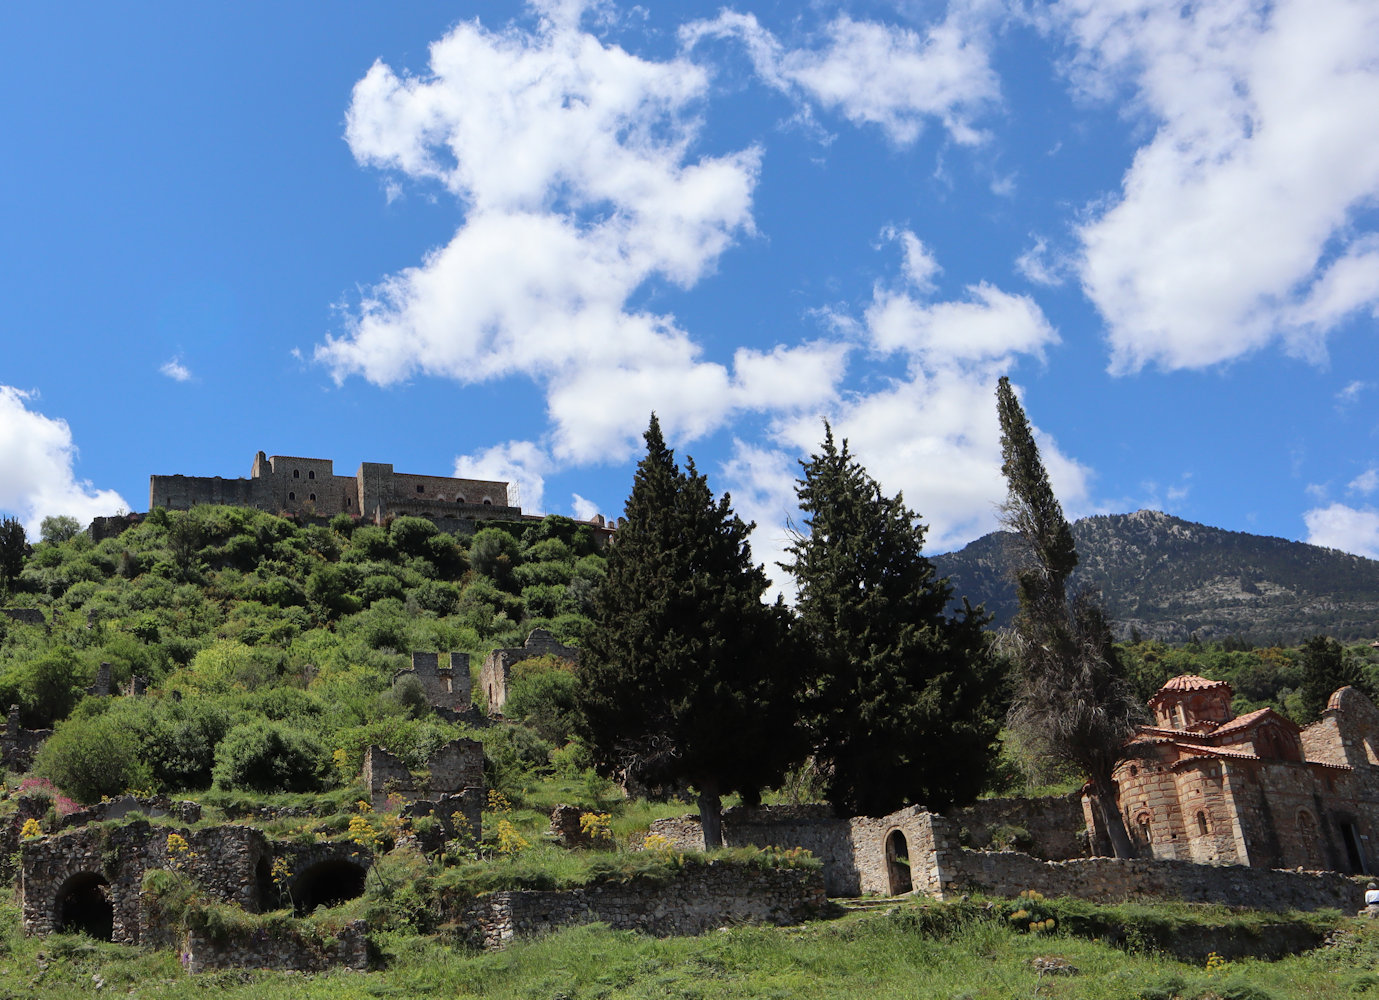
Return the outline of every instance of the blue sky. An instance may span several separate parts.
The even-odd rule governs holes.
[[[888,491],[902,490],[940,552],[992,530],[1002,494],[993,390],[1002,373],[1019,385],[1065,507],[1072,516],[1152,507],[1220,527],[1308,540],[1379,558],[1379,372],[1374,352],[1379,278],[1379,9],[1367,0],[982,2],[625,4],[548,0],[539,3],[6,5],[0,11],[0,233],[0,509],[35,527],[41,516],[145,509],[149,474],[246,476],[255,451],[331,458],[348,474],[362,461],[391,461],[400,471],[516,479],[525,509],[582,516],[620,513],[649,413],[758,527],[757,558],[776,559],[793,513],[793,478],[829,418]]]

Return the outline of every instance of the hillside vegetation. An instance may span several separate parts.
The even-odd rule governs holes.
[[[1121,639],[1135,635],[1172,642],[1238,636],[1259,643],[1293,643],[1321,632],[1342,640],[1374,639],[1379,629],[1379,561],[1307,544],[1209,527],[1150,510],[1131,514],[1088,517],[1071,525],[1080,562],[1070,577],[1070,587],[1098,590]],[[996,627],[1008,626],[1019,608],[1012,581],[1012,553],[1009,533],[994,531],[956,552],[931,557],[937,570],[951,579],[956,594],[984,604]]]

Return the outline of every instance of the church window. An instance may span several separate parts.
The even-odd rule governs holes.
[[[308,479],[315,480],[315,475],[314,470],[308,470]]]
[[[293,472],[293,478],[295,479],[300,478],[300,470],[294,469]]]
[[[288,494],[288,499],[291,500],[295,500],[295,492],[290,491]]]

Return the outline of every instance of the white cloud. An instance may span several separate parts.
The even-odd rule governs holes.
[[[72,516],[84,524],[95,516],[112,515],[129,505],[113,490],[98,490],[88,481],[76,479],[74,468],[77,450],[73,442],[70,428],[64,419],[48,417],[28,407],[36,395],[0,384],[0,509],[20,518],[31,538],[36,540],[41,519],[57,514]]]
[[[1361,474],[1348,484],[1348,490],[1359,493],[1367,494],[1379,491],[1379,468],[1371,467]]]
[[[587,521],[592,520],[595,516],[601,513],[597,504],[574,492],[571,504],[575,520]]]
[[[457,456],[454,466],[454,475],[459,478],[501,481],[509,482],[509,503],[523,508],[524,513],[544,513],[544,495],[545,477],[552,469],[551,459],[538,445],[527,441],[508,441],[472,454]]]
[[[1370,388],[1370,384],[1360,380],[1353,380],[1336,393],[1336,398],[1341,407],[1355,402],[1366,389]]]
[[[927,119],[939,120],[956,143],[977,144],[986,137],[971,120],[999,100],[999,81],[990,64],[984,21],[962,4],[953,4],[944,20],[918,32],[901,26],[855,20],[843,13],[825,27],[820,47],[788,49],[752,15],[724,10],[715,20],[694,22],[681,29],[681,39],[688,48],[706,37],[736,37],[742,41],[762,81],[786,93],[801,94],[858,125],[877,125],[897,145],[909,145],[919,137]]]
[[[994,395],[997,378],[1021,355],[1040,357],[1044,347],[1057,342],[1057,335],[1033,301],[984,284],[968,289],[964,300],[933,302],[925,288],[877,286],[861,320],[850,324],[877,349],[906,352],[909,372],[866,395],[843,395],[815,409],[780,418],[774,424],[775,449],[738,443],[735,456],[726,468],[735,502],[774,533],[758,546],[765,552],[780,552],[784,544],[778,527],[794,510],[793,482],[799,470],[792,456],[816,452],[823,435],[821,417],[831,420],[837,438],[848,437],[853,452],[887,493],[901,492],[929,527],[927,546],[932,552],[957,546],[996,527],[995,505],[1005,496]],[[1036,431],[1051,480],[1068,510],[1074,515],[1088,504],[1089,470],[1060,451],[1055,441]],[[898,239],[904,252],[913,244]]]
[[[1307,511],[1303,515],[1308,531],[1307,541],[1312,544],[1328,547],[1379,560],[1379,511],[1372,508],[1355,508],[1339,503],[1333,503],[1328,506]]]
[[[1348,316],[1379,303],[1379,247],[1357,213],[1379,196],[1379,7],[1366,0],[1212,0],[1186,5],[1170,0],[1064,0],[1055,8],[1078,48],[1071,75],[1088,92],[1107,97],[1127,82],[1156,130],[1124,176],[1119,199],[1094,212],[1081,229],[1083,287],[1108,323],[1112,371],[1130,371],[1152,363],[1168,368],[1200,367],[1228,361],[1280,339],[1292,354],[1323,358],[1327,333]]]
[[[1056,287],[1064,283],[1064,273],[1067,268],[1066,262],[1056,259],[1050,260],[1050,253],[1047,240],[1041,237],[1035,237],[1035,243],[1015,260],[1016,271],[1034,284],[1049,287]]]
[[[192,372],[185,366],[180,356],[176,356],[163,364],[159,369],[160,373],[178,382],[187,382],[193,378]]]
[[[380,62],[357,84],[347,118],[347,138],[357,159],[405,178],[440,183],[463,204],[466,216],[452,239],[418,264],[386,277],[367,291],[343,333],[318,346],[314,355],[340,380],[354,374],[387,385],[424,373],[473,382],[515,376],[534,377],[546,390],[552,457],[563,462],[617,461],[634,454],[649,412],[657,410],[671,438],[694,438],[722,427],[736,412],[807,405],[830,393],[841,373],[841,349],[815,345],[738,352],[733,369],[702,359],[700,347],[673,317],[630,307],[629,300],[649,280],[666,280],[689,288],[711,269],[734,240],[754,232],[751,207],[762,151],[753,148],[695,159],[699,106],[708,85],[705,72],[682,57],[659,62],[639,58],[580,30],[581,3],[537,5],[543,20],[534,31],[489,32],[477,23],[461,23],[432,47],[426,76],[401,75]]]

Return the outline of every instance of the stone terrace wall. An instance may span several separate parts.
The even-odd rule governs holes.
[[[603,921],[614,929],[630,929],[657,936],[698,934],[729,924],[797,924],[827,907],[822,875],[818,869],[758,869],[743,865],[712,863],[687,865],[672,881],[638,878],[626,883],[606,883],[568,891],[520,891],[495,893],[467,903],[453,917],[455,930],[467,943],[484,948],[501,948],[516,937],[529,935],[566,925]]]
[[[1015,852],[980,852],[958,849],[938,851],[933,859],[934,871],[930,877],[942,885],[940,892],[930,893],[945,899],[967,891],[1011,897],[1028,888],[1052,897],[1069,896],[1101,903],[1170,899],[1272,910],[1313,910],[1333,908],[1352,913],[1363,907],[1363,887],[1339,873],[1260,869],[1242,866],[1214,866],[1167,860],[1092,858],[1049,863]],[[912,855],[916,868],[922,859]]]
[[[1018,845],[1019,850],[1045,860],[1065,860],[1088,856],[1083,808],[1080,795],[1074,793],[1062,796],[996,798],[978,801],[969,806],[951,810],[946,816],[968,834],[963,841],[976,849],[990,846],[993,831],[1002,826],[1023,828],[1031,838],[1027,845]]]
[[[183,949],[183,961],[188,972],[195,973],[228,968],[259,968],[316,972],[338,967],[362,970],[367,969],[369,953],[366,924],[361,920],[348,923],[324,941],[294,928],[257,929],[253,931],[232,933],[224,939],[215,939],[200,929],[188,932]]]

